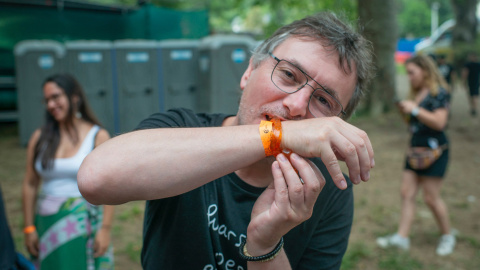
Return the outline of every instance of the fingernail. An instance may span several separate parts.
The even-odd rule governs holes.
[[[365,182],[366,181],[370,178],[370,172],[367,172],[363,174],[363,178]]]
[[[282,154],[280,154],[277,156],[277,160],[278,159],[282,162],[286,162],[287,161],[286,157]]]
[[[373,157],[371,160],[371,167],[373,168],[375,165],[375,161]]]
[[[341,188],[344,189],[347,187],[346,181],[345,180],[341,180],[340,185]]]
[[[300,160],[300,156],[294,153],[293,154],[292,152],[291,157],[296,160]]]
[[[276,169],[280,169],[278,162],[274,162],[273,165],[274,168]]]
[[[356,178],[355,184],[359,184],[362,180],[360,175],[359,174]]]

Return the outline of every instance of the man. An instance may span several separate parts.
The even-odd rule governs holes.
[[[450,88],[452,91],[455,79],[455,74],[453,66],[447,62],[446,57],[445,55],[440,55],[438,56],[437,65],[440,72],[443,76]]]
[[[142,264],[145,269],[248,269],[338,269],[347,246],[353,215],[353,194],[351,182],[342,174],[338,161],[343,159],[348,166],[350,179],[356,184],[369,179],[369,173],[374,164],[372,146],[365,132],[343,121],[340,117],[347,118],[351,115],[372,73],[372,56],[370,43],[357,34],[331,13],[321,13],[282,27],[256,49],[240,82],[243,93],[236,117],[217,114],[195,114],[188,110],[176,110],[155,114],[141,123],[137,131],[119,136],[101,145],[86,158],[78,174],[79,187],[85,198],[95,204],[116,204],[134,200],[148,200],[145,212]],[[270,144],[261,138],[259,124],[268,125],[274,118],[282,120],[281,127],[282,136],[274,135],[281,148],[293,152],[290,157],[282,153],[274,157],[265,157]]]
[[[478,99],[480,83],[480,63],[478,60],[476,53],[470,53],[468,57],[467,62],[464,67],[462,71],[462,77],[467,86],[469,90],[469,96],[470,112],[471,116],[475,117],[477,112],[476,110]]]

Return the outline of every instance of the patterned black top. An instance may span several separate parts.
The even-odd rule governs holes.
[[[442,145],[448,143],[448,140],[444,130],[440,131],[432,129],[421,122],[415,117],[411,117],[409,121],[409,129],[412,134],[411,142],[411,146],[429,146],[435,148],[433,144],[437,143],[438,145]],[[433,96],[429,93],[419,105],[422,108],[432,112],[436,110],[436,109],[445,108],[449,111],[450,105],[450,94],[444,88],[440,88],[439,93],[435,96]]]

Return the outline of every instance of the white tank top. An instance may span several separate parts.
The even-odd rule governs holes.
[[[42,189],[41,193],[45,195],[73,197],[82,197],[77,184],[77,173],[82,162],[87,155],[94,149],[95,137],[100,128],[99,126],[94,125],[88,133],[81,145],[78,151],[74,156],[67,158],[58,158],[54,159],[53,168],[51,169],[43,169],[41,165],[41,154],[37,157],[35,164],[35,168],[37,172],[43,180]]]

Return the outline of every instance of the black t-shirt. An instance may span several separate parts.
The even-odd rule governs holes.
[[[147,201],[144,222],[144,240],[142,252],[142,264],[144,269],[247,269],[247,262],[239,257],[239,245],[245,237],[253,205],[264,189],[248,185],[233,172],[182,195],[157,200]],[[352,184],[347,178],[348,188],[344,191],[337,189],[320,159],[312,159],[322,172],[326,179],[326,184],[318,198],[311,218],[293,229],[284,236],[284,248],[293,269],[338,269],[347,246],[353,218],[353,195]],[[227,116],[220,114],[196,114],[184,108],[155,114],[141,123],[137,129],[144,129],[164,127],[203,127],[220,126]],[[184,169],[188,169],[187,163]]]
[[[409,124],[410,131],[412,134],[411,142],[411,146],[429,146],[435,149],[434,144],[441,145],[448,143],[448,141],[445,132],[432,129],[421,122],[415,117],[411,117]],[[435,96],[433,96],[429,93],[419,105],[419,107],[423,108],[429,111],[433,111],[440,108],[445,108],[448,110],[450,106],[450,94],[444,88],[440,88],[438,94]]]
[[[478,87],[480,83],[480,63],[478,62],[467,62],[465,65],[465,67],[468,71],[468,83],[470,88],[475,87],[479,88]]]

